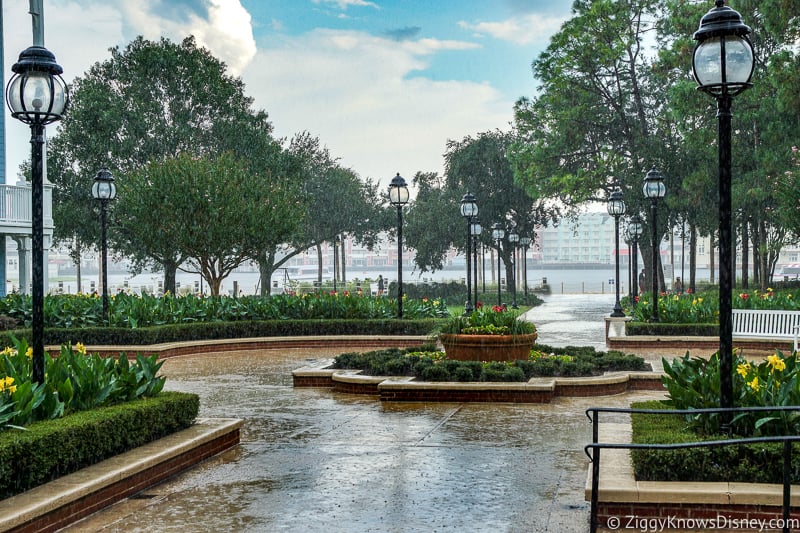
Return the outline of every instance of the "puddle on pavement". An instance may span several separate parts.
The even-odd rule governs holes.
[[[590,406],[627,406],[633,400],[662,396],[648,391],[600,398],[558,398],[551,404],[382,403],[370,397],[332,393],[324,389],[292,389],[291,370],[349,350],[291,349],[211,354],[168,359],[163,367],[168,389],[199,393],[202,417],[243,417],[242,445],[146,492],[153,497],[122,502],[77,524],[66,531],[182,532],[259,531],[488,531],[584,532],[588,522],[588,505],[583,499],[588,462],[582,448],[591,439],[591,426],[583,412]],[[587,344],[579,340],[567,344]]]

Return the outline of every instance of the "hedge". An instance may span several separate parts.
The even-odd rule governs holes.
[[[664,450],[631,450],[631,457],[635,476],[638,481],[686,481],[709,482],[722,481],[756,483],[782,483],[783,443],[756,444]],[[672,444],[724,439],[728,437],[719,435],[705,437],[688,430],[682,415],[662,415],[633,413],[631,417],[633,444]],[[793,484],[800,482],[800,447],[794,445],[792,454],[791,479]],[[669,409],[661,401],[633,402],[632,408],[653,409]]]
[[[199,397],[193,394],[175,392],[163,392],[156,396],[102,408],[79,412],[58,419],[34,423],[24,430],[8,429],[0,432],[0,499],[24,492],[37,486],[189,427],[195,420],[199,411]]]

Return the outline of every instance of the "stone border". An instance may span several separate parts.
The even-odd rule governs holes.
[[[546,403],[559,396],[581,397],[613,395],[635,390],[663,390],[661,379],[662,373],[650,372],[613,372],[601,376],[582,378],[533,378],[526,382],[430,382],[418,381],[411,377],[401,376],[363,376],[359,370],[329,369],[330,360],[318,366],[299,368],[292,372],[294,388],[308,387],[329,388],[336,392],[377,396],[382,401],[397,401],[480,402]]]
[[[86,517],[101,509],[137,493],[239,444],[242,419],[199,419],[191,427],[62,477],[15,496],[0,501],[0,531],[27,532],[46,532],[55,531]]]
[[[360,335],[355,336],[341,335],[325,336],[252,337],[248,338],[199,340],[195,341],[184,341],[147,345],[95,345],[87,346],[87,352],[110,356],[116,356],[123,352],[130,354],[141,353],[147,355],[157,355],[160,359],[178,356],[196,354],[200,352],[211,353],[221,352],[287,348],[372,347],[412,347],[421,345],[430,340],[427,336],[408,335],[392,336]],[[55,354],[60,353],[60,346],[46,346],[48,353]]]
[[[634,476],[629,449],[602,449],[601,453],[598,498],[598,519],[602,531],[623,530],[627,518],[632,517],[642,520],[667,520],[671,517],[686,519],[715,519],[719,516],[729,519],[742,520],[761,520],[780,519],[782,515],[782,485],[729,482],[677,482],[637,481]],[[631,423],[600,423],[599,428],[599,443],[631,443]],[[791,518],[800,520],[800,485],[791,485]],[[592,490],[592,466],[590,462],[585,489],[585,501],[591,501]],[[610,518],[622,521],[617,528],[605,528]]]

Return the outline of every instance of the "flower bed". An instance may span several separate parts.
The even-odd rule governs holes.
[[[460,361],[447,358],[445,352],[437,351],[434,346],[428,345],[420,348],[400,349],[396,348],[360,353],[344,353],[335,358],[332,368],[361,370],[363,374],[379,376],[413,376],[425,381],[484,382],[522,382],[534,377],[573,377],[599,375],[607,371],[639,371],[648,369],[642,358],[617,352],[598,352],[592,347],[569,347],[561,349],[538,345],[528,355],[526,359],[506,362],[492,361]]]

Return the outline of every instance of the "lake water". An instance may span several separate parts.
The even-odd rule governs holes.
[[[550,285],[552,294],[615,294],[615,271],[612,265],[606,268],[529,268],[527,277],[529,289],[541,286],[544,280]],[[109,289],[112,294],[121,288],[137,293],[143,290],[150,292],[157,291],[164,275],[157,273],[145,273],[134,276],[129,274],[109,273]],[[235,284],[240,293],[246,295],[256,294],[260,291],[259,272],[234,272],[222,282],[221,294],[233,294]],[[422,273],[409,269],[403,271],[403,284],[430,282],[465,281],[465,271],[460,269],[448,269],[435,272]],[[397,280],[397,269],[363,270],[351,268],[346,271],[348,281],[375,279],[381,274],[388,283]],[[190,287],[208,292],[207,284],[198,275],[179,272],[175,278],[180,287]],[[84,275],[82,279],[82,292],[91,292],[94,287],[99,287],[97,275],[88,276]],[[77,282],[75,278],[61,278],[63,292],[73,294],[77,292]],[[273,292],[279,292],[284,285],[285,279],[283,271],[278,271],[273,276]],[[620,290],[621,295],[626,294],[629,288],[627,268],[620,268],[621,279]],[[697,269],[697,280],[709,280],[709,269]],[[487,268],[485,275],[485,285],[490,286],[495,284],[493,273]],[[328,274],[323,277],[323,286],[330,291],[333,287],[332,276]],[[310,284],[316,277],[305,276],[301,279],[291,279]],[[58,283],[51,279],[50,290],[58,290]],[[521,281],[517,286],[518,294],[525,289]],[[676,274],[680,275],[680,267],[676,265]]]

